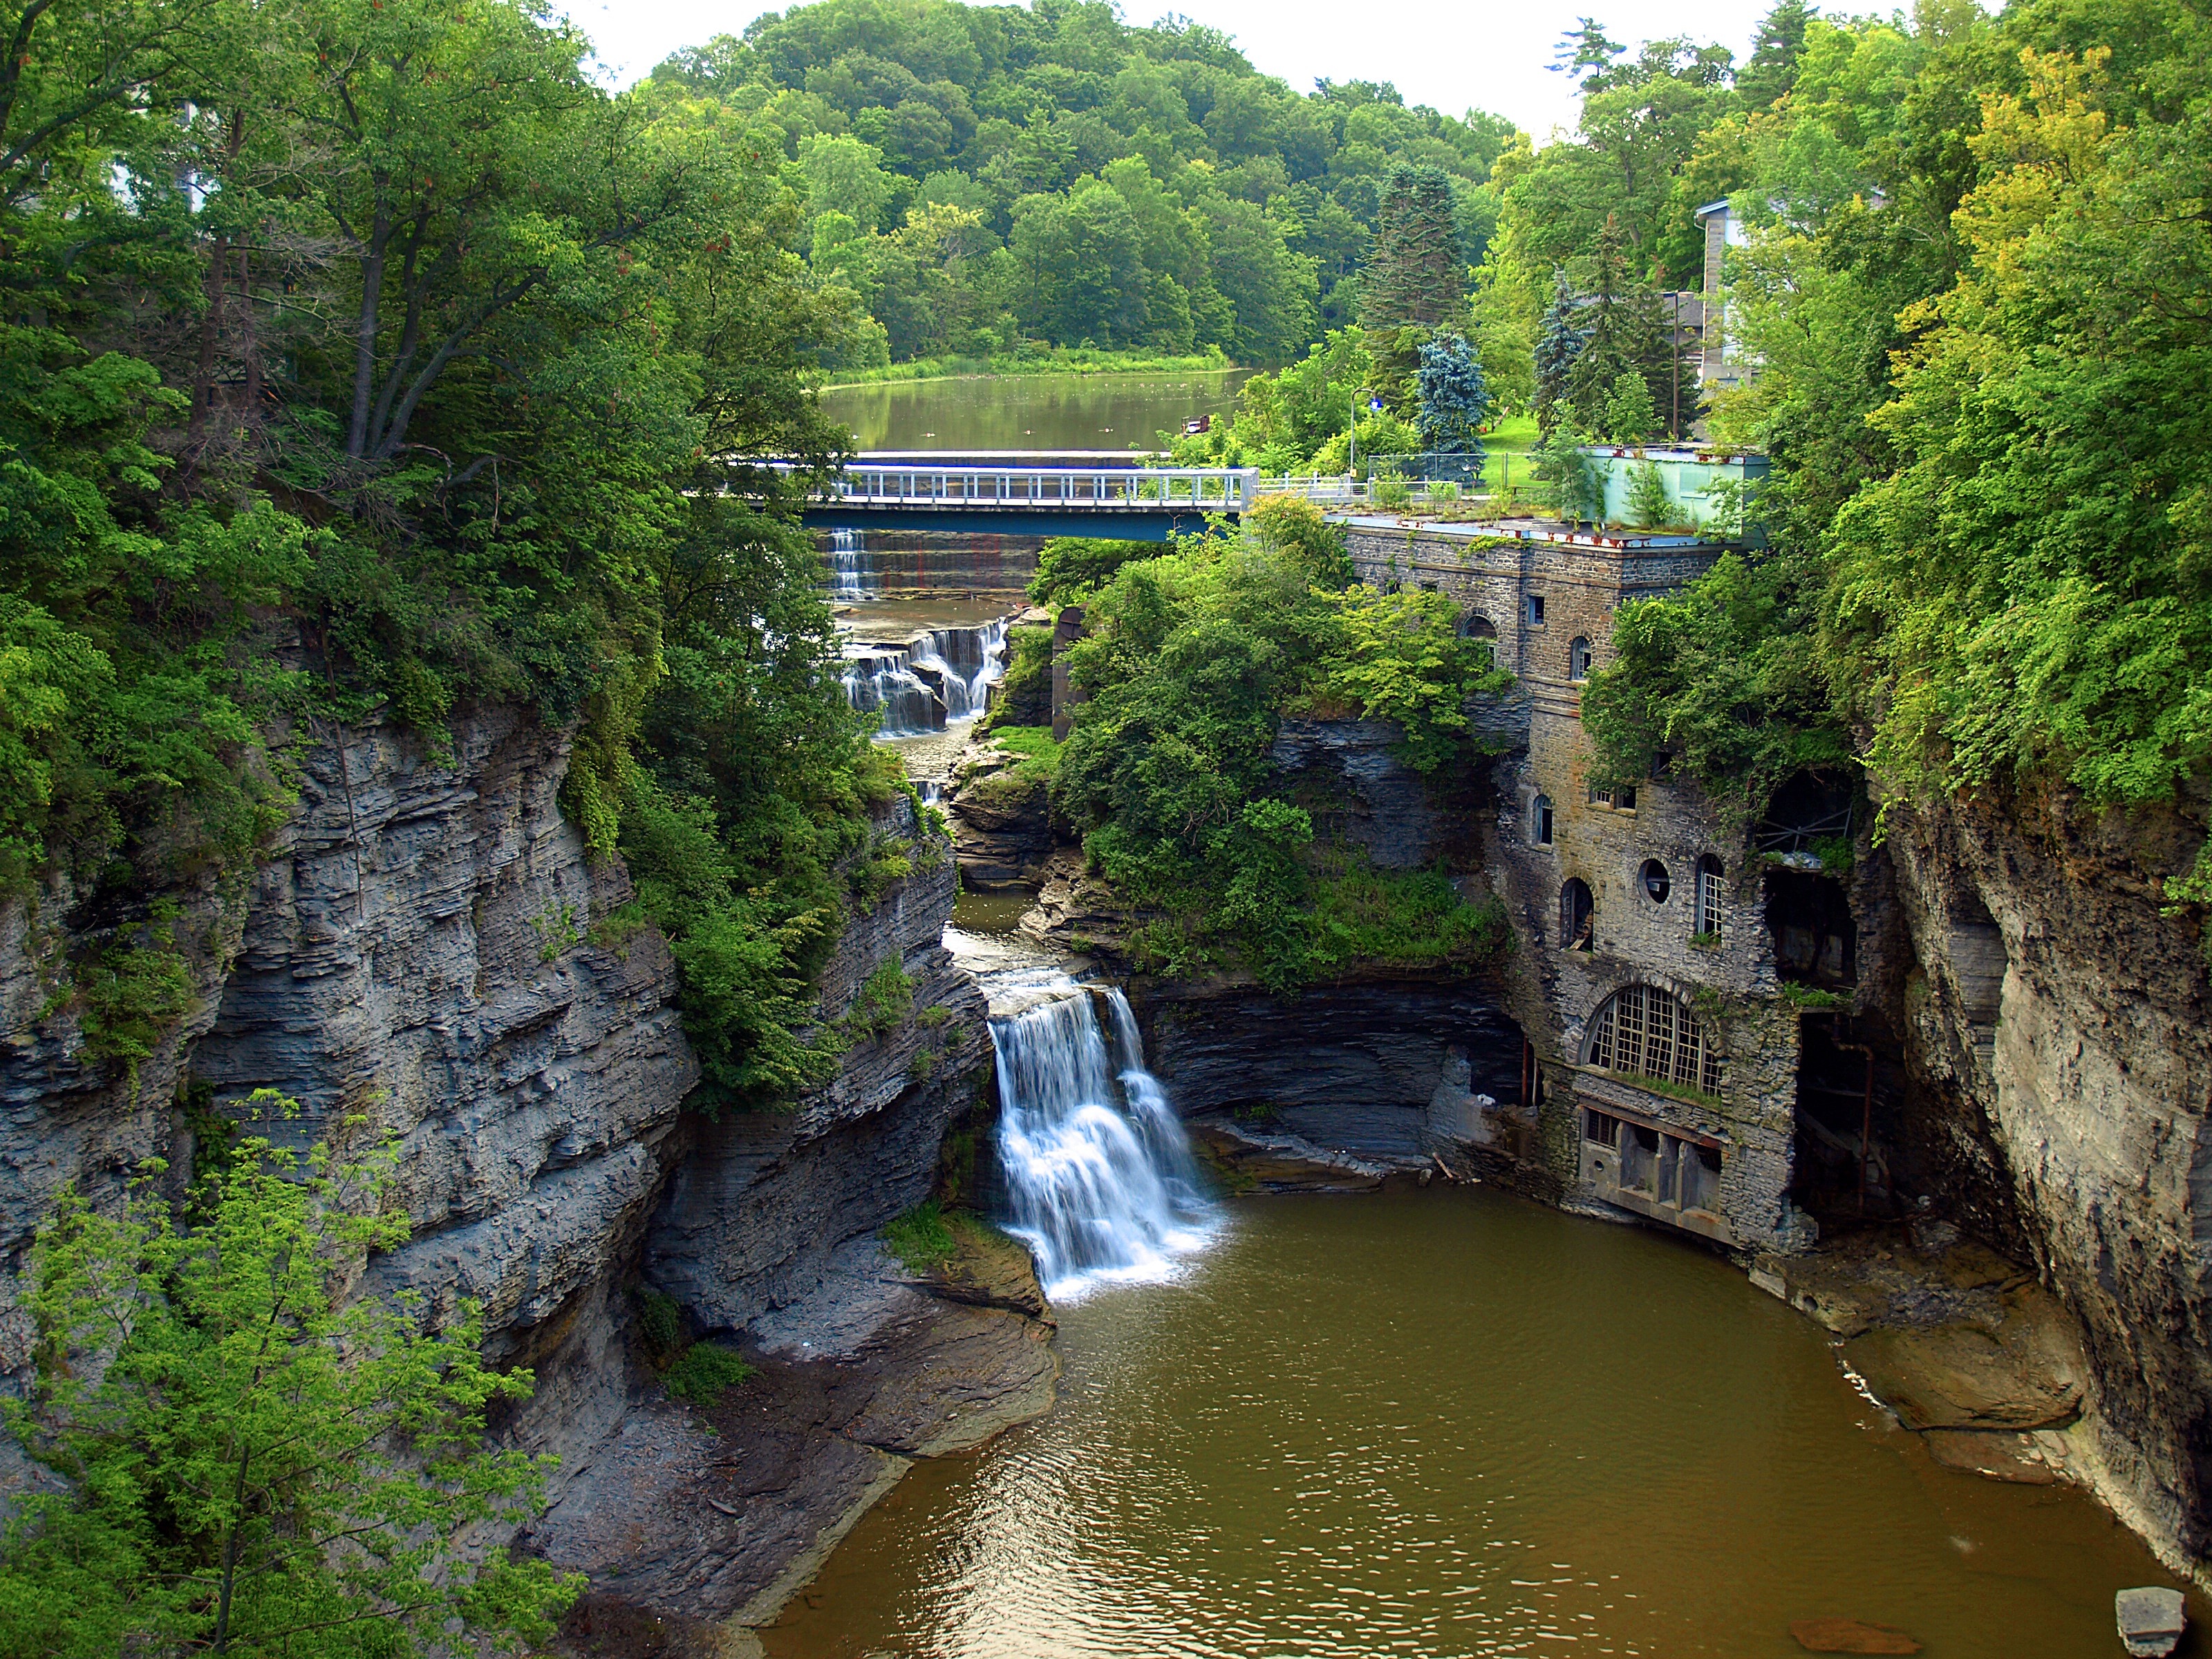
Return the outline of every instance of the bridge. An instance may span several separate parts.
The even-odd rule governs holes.
[[[1204,532],[1209,515],[1238,516],[1250,508],[1259,495],[1256,469],[1157,467],[1133,464],[1136,458],[1103,457],[1068,464],[1070,458],[1051,457],[1054,465],[1024,464],[1030,457],[1010,458],[1004,464],[957,455],[939,462],[925,456],[860,456],[804,512],[806,524],[831,530],[915,529],[1018,535],[1075,535],[1162,542],[1175,534]]]

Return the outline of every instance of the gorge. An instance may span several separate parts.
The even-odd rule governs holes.
[[[499,1649],[574,1659],[1495,1653],[2061,1655],[2211,1650],[2212,448],[2203,419],[2210,46],[2202,8],[1936,1],[1887,19],[1776,3],[1749,49],[1568,32],[1580,127],[1542,138],[1362,81],[1289,88],[1200,19],[1139,24],[1094,1],[813,0],[612,84],[579,28],[520,0],[42,0],[16,8],[0,97],[0,1656],[428,1659]]]

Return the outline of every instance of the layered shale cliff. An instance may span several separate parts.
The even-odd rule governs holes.
[[[569,739],[512,707],[482,707],[457,718],[446,757],[390,723],[298,732],[280,753],[297,790],[289,821],[249,876],[150,895],[141,914],[99,915],[59,890],[0,914],[0,1367],[21,1382],[33,1334],[14,1294],[37,1224],[67,1182],[110,1206],[150,1157],[189,1169],[191,1136],[264,1089],[297,1100],[301,1114],[274,1131],[305,1144],[356,1114],[401,1144],[398,1196],[413,1223],[409,1242],[366,1264],[364,1291],[417,1290],[434,1320],[467,1297],[483,1307],[489,1358],[537,1370],[536,1395],[501,1427],[513,1443],[558,1455],[551,1515],[529,1541],[559,1562],[619,1578],[643,1546],[671,1571],[630,1577],[640,1600],[658,1610],[711,1618],[774,1610],[772,1597],[884,1484],[884,1446],[941,1450],[947,1401],[908,1376],[950,1344],[970,1362],[952,1385],[977,1434],[1048,1399],[1054,1364],[1026,1313],[962,1308],[911,1290],[876,1245],[877,1229],[931,1190],[947,1124],[973,1107],[990,1057],[980,994],[939,943],[955,891],[949,843],[902,797],[881,811],[873,849],[902,848],[912,872],[859,902],[822,981],[821,1020],[841,1031],[868,976],[892,964],[912,992],[911,1007],[850,1035],[838,1074],[790,1111],[706,1118],[683,1109],[697,1076],[665,940],[618,911],[632,896],[619,862],[593,863],[557,805]],[[732,1503],[671,1505],[669,1480],[641,1486],[624,1449],[647,1439],[676,1486],[708,1462],[714,1431],[663,1395],[632,1339],[644,1288],[674,1297],[692,1331],[772,1346],[780,1316],[805,1340],[835,1328],[864,1376],[899,1400],[870,1415],[860,1395],[808,1418],[779,1467]],[[188,1010],[134,1069],[94,1059],[64,965],[149,937],[149,926],[184,956],[192,986]],[[614,1559],[603,1545],[610,1524],[630,1541]]]
[[[2094,1452],[2104,1466],[2099,1485],[2128,1519],[2172,1557],[2212,1558],[2212,994],[2192,920],[2165,914],[2161,876],[2191,865],[2203,830],[2165,811],[2098,813],[2056,793],[1976,807],[1950,805],[1891,813],[1896,926],[1910,947],[1891,994],[1908,1074],[1904,1127],[1913,1155],[1944,1200],[2035,1268],[2079,1322],[2089,1362]]]

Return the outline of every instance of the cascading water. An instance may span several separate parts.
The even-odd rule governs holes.
[[[948,723],[975,718],[984,711],[989,689],[1005,672],[1007,622],[1000,617],[977,628],[933,630],[914,641],[912,662],[918,672],[933,672],[941,678]]]
[[[857,600],[866,597],[867,565],[864,532],[856,530],[832,529],[828,558],[831,583],[831,598],[839,600]]]
[[[857,710],[880,714],[879,736],[908,735],[944,729],[946,723],[945,702],[938,689],[914,671],[908,648],[894,645],[848,646],[842,684],[848,705]]]
[[[842,681],[849,705],[864,712],[881,711],[880,736],[897,736],[933,732],[976,718],[984,712],[990,686],[1002,678],[1006,667],[1007,623],[1003,617],[978,626],[935,629],[918,635],[907,644],[848,645]]]
[[[1010,1229],[1031,1245],[1047,1295],[1064,1302],[1101,1283],[1155,1280],[1170,1276],[1176,1258],[1201,1248],[1217,1224],[1214,1207],[1206,1196],[1182,1127],[1158,1080],[1146,1070],[1135,1022],[1119,989],[1106,992],[1118,1053],[1111,1057],[1089,993],[1055,970],[1035,984],[1040,1000],[991,1020],[1001,1104],[1000,1152],[1012,1212]]]

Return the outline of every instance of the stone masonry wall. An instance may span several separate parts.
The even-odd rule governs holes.
[[[1522,945],[1506,970],[1512,1010],[1534,1045],[1541,1074],[1528,1183],[1584,1202],[1595,1198],[1582,1157],[1583,1105],[1723,1146],[1717,1236],[1736,1243],[1797,1249],[1810,1230],[1784,1197],[1794,1171],[1797,1036],[1795,1011],[1779,999],[1768,935],[1760,920],[1759,873],[1715,809],[1697,793],[1650,781],[1638,786],[1632,808],[1592,799],[1589,747],[1580,726],[1581,679],[1609,659],[1612,616],[1622,602],[1680,586],[1716,556],[1712,547],[1501,538],[1468,527],[1417,532],[1352,520],[1346,542],[1360,578],[1381,585],[1414,583],[1449,597],[1497,630],[1498,662],[1517,675],[1516,703],[1526,720],[1491,770],[1495,816],[1485,824],[1485,864]],[[1727,1060],[1718,1100],[1688,1099],[1585,1066],[1592,1020],[1608,997],[1632,983],[1662,987],[1688,1004]],[[1729,892],[1717,947],[1693,943],[1695,873],[1703,856],[1720,857]],[[1591,890],[1593,929],[1586,951],[1562,936],[1561,889],[1577,878]],[[1664,866],[1672,886],[1664,902],[1650,897],[1639,872],[1654,858]],[[1551,804],[1552,841],[1539,841],[1538,799]]]

